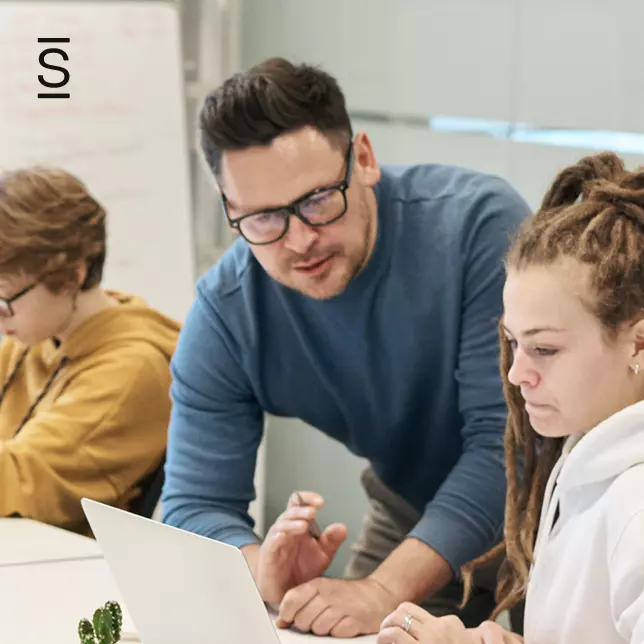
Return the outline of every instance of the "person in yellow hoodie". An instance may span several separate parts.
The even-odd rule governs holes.
[[[140,492],[140,482],[159,467],[164,457],[170,410],[170,362],[179,332],[179,324],[147,306],[141,298],[101,288],[101,280],[106,251],[106,212],[77,178],[62,169],[33,167],[0,175],[0,333],[3,337],[0,342],[0,516],[26,517],[81,533],[89,532],[79,500],[84,496],[127,509]]]

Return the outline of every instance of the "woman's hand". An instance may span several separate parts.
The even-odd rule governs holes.
[[[522,644],[523,638],[505,630],[495,622],[488,621],[483,623],[475,629],[467,629],[457,617],[449,616],[437,618],[428,613],[413,603],[403,603],[383,621],[376,644]]]
[[[486,621],[470,632],[475,636],[474,641],[478,644],[523,644],[523,638],[516,634],[507,631],[498,624],[491,621]]]
[[[431,615],[413,603],[403,603],[383,621],[377,640],[377,644],[481,644],[481,640],[475,631],[468,630],[456,616],[449,616],[438,618]],[[496,644],[493,639],[491,644]]]

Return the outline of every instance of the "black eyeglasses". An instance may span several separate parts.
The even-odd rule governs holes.
[[[37,283],[33,283],[9,298],[0,298],[0,318],[11,318],[14,314],[11,304],[29,292],[35,287]]]
[[[350,184],[353,164],[353,146],[351,143],[345,157],[346,167],[346,172],[343,180],[335,184],[318,188],[307,193],[288,205],[249,213],[234,219],[229,216],[227,199],[222,191],[221,196],[224,210],[230,226],[238,231],[251,245],[265,245],[274,243],[280,239],[287,233],[291,215],[296,217],[306,224],[312,227],[320,227],[328,225],[338,220],[346,213],[348,206],[346,192]]]

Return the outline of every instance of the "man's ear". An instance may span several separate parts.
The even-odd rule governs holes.
[[[368,136],[365,132],[361,131],[356,134],[353,141],[355,162],[362,177],[362,182],[367,186],[372,187],[377,184],[380,179],[381,171],[378,163],[370,140]]]

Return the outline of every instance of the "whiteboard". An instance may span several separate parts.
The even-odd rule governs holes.
[[[50,2],[0,1],[0,171],[37,164],[60,166],[78,176],[107,210],[108,244],[104,286],[143,296],[151,305],[182,321],[193,299],[196,264],[193,250],[189,159],[178,7],[170,2]],[[38,92],[49,91],[38,82],[39,73],[54,83],[62,79],[62,72],[41,68],[38,55],[47,47],[62,47],[70,59],[66,63],[57,55],[47,56],[48,63],[67,67],[71,80],[61,91],[69,92],[70,99],[37,99]],[[66,37],[71,42],[61,45],[39,43],[37,38]]]

